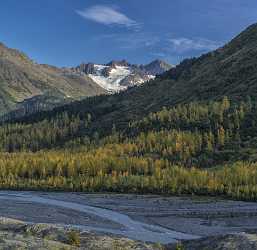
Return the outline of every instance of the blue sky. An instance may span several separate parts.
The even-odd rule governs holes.
[[[250,24],[257,22],[257,0],[145,0],[9,0],[1,2],[0,13],[0,41],[9,46],[23,51],[36,61],[40,63],[45,63],[60,66],[73,66],[83,62],[106,63],[113,59],[126,59],[132,63],[145,63],[157,58],[166,60],[174,64],[186,57],[197,56],[208,51],[212,50],[228,41]]]

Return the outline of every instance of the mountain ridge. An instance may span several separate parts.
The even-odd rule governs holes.
[[[63,75],[61,70],[55,67],[53,67],[35,63],[30,59],[25,54],[14,49],[10,49],[1,43],[0,50],[0,112],[2,114],[15,109],[17,104],[33,97],[43,95],[47,97],[49,93],[59,99],[60,105],[65,98],[79,99],[82,97],[104,93],[106,92],[97,85],[89,78],[85,76],[83,77],[78,77],[70,78]]]
[[[38,121],[43,117],[54,117],[60,112],[68,111],[69,115],[90,113],[94,119],[92,127],[92,131],[110,131],[114,123],[117,128],[124,129],[131,120],[136,120],[147,114],[161,110],[164,106],[169,107],[180,104],[196,101],[205,101],[221,99],[226,95],[233,100],[237,101],[248,96],[256,100],[257,94],[257,48],[254,43],[255,37],[257,40],[257,24],[251,26],[236,37],[231,42],[216,50],[203,55],[198,58],[186,59],[174,68],[153,80],[136,88],[131,88],[124,92],[110,96],[103,96],[92,98],[61,107],[56,109],[52,112],[36,115],[32,117],[21,119],[22,122]]]
[[[155,78],[156,75],[162,74],[174,66],[160,60],[154,60],[148,64],[144,65],[131,64],[125,60],[114,60],[106,64],[96,64],[91,62],[89,63],[83,63],[78,66],[74,68],[68,69],[66,68],[67,73],[84,74],[91,78],[94,81],[101,87],[112,93],[121,91],[126,89],[130,87],[141,85],[143,83]]]
[[[43,64],[39,64],[30,59],[26,54],[15,49],[9,48],[0,42],[0,114],[4,119],[13,115],[15,117],[32,114],[39,111],[50,110],[56,107],[73,101],[80,100],[87,97],[111,93],[104,84],[100,84],[89,74],[92,70],[95,64],[82,64],[75,68],[59,68],[51,65]],[[145,72],[134,73],[132,70],[124,70],[120,73],[126,73],[124,77],[118,75],[119,83],[116,84],[120,86],[119,90],[124,90],[128,87],[140,84],[151,79]],[[120,61],[112,61],[113,65],[111,70],[115,70],[115,63]],[[86,67],[88,71],[84,74]],[[107,69],[105,74],[108,74]],[[117,91],[114,87],[114,92]]]
[[[256,181],[257,143],[257,81],[257,50],[254,41],[257,36],[257,24],[253,29],[247,30],[223,47],[199,57],[183,61],[180,65],[161,76],[137,87],[132,87],[125,91],[111,95],[96,96],[55,108],[51,111],[43,112],[13,120],[0,126],[0,149],[3,160],[1,164],[2,172],[9,176],[2,175],[2,187],[6,189],[29,189],[44,190],[48,188],[84,192],[104,192],[149,193],[177,195],[187,194],[194,195],[218,196],[253,201],[257,199]]]
[[[174,80],[181,83],[179,86],[185,89],[191,88],[190,94],[199,95],[198,98],[201,99],[212,98],[212,96],[220,97],[225,95],[230,96],[236,99],[240,99],[240,96],[251,96],[256,99],[257,95],[257,86],[256,82],[257,76],[257,49],[256,45],[257,33],[257,24],[253,24],[222,47],[216,50],[203,55],[198,58],[187,59],[182,62],[175,68],[174,68],[160,76],[160,79],[165,80]],[[185,92],[182,94],[187,98],[191,99],[189,95]]]

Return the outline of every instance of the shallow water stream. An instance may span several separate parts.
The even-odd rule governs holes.
[[[120,229],[115,229],[108,227],[108,223],[106,223],[106,227],[96,227],[84,225],[66,225],[69,226],[77,227],[83,230],[88,230],[111,234],[118,235],[137,240],[151,242],[157,242],[165,244],[175,242],[178,240],[193,239],[198,238],[198,236],[174,231],[165,228],[160,226],[147,224],[142,222],[137,221],[132,219],[127,215],[111,210],[92,206],[80,204],[73,202],[64,201],[51,198],[42,197],[40,194],[38,196],[34,191],[33,193],[23,192],[14,192],[2,191],[0,194],[0,200],[7,200],[15,202],[24,202],[35,203],[39,205],[42,204],[50,206],[61,207],[65,209],[78,211],[86,214],[90,214],[96,216],[105,220],[113,222],[121,225]]]

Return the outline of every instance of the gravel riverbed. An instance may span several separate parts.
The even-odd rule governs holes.
[[[257,230],[257,203],[224,200],[215,198],[187,197],[164,197],[152,195],[99,194],[65,193],[22,192],[0,191],[0,216],[11,218],[33,223],[48,223],[72,227],[94,232],[101,234],[112,235],[129,238],[133,240],[164,243],[162,244],[168,244],[186,240],[196,240],[200,238],[245,232],[251,230]]]

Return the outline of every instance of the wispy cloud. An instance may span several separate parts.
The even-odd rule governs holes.
[[[113,33],[109,34],[99,35],[93,38],[93,40],[97,42],[108,41],[115,45],[118,49],[135,50],[145,48],[153,48],[160,42],[160,38],[159,37],[152,34],[147,33],[143,32],[128,32],[130,33],[125,33],[121,34]]]
[[[211,40],[204,38],[190,38],[171,36],[171,34],[163,34],[147,32],[125,32],[121,34],[119,33],[114,33],[101,35],[94,37],[94,42],[100,43],[111,44],[111,46],[115,46],[115,48],[123,51],[128,50],[132,52],[138,51],[140,53],[144,53],[150,57],[160,58],[168,61],[174,64],[178,63],[184,59],[195,56],[199,56],[204,53],[214,50],[221,46],[224,43],[220,42]]]
[[[221,45],[219,42],[206,39],[202,38],[193,39],[185,38],[170,38],[169,40],[168,38],[169,48],[169,49],[177,53],[182,54],[186,52],[193,51],[208,51],[213,50],[217,48]]]
[[[128,49],[132,50],[144,48],[149,49],[149,48],[153,48],[160,42],[160,38],[156,36],[151,35],[144,33],[139,33],[137,34],[129,34],[125,36],[117,38],[117,42],[120,44],[120,48],[123,49]]]
[[[80,10],[76,11],[80,16],[86,19],[100,23],[106,25],[115,25],[124,26],[128,28],[138,28],[142,25],[127,16],[123,13],[119,11],[117,7],[113,7],[102,5],[96,5],[91,7],[84,10]]]

